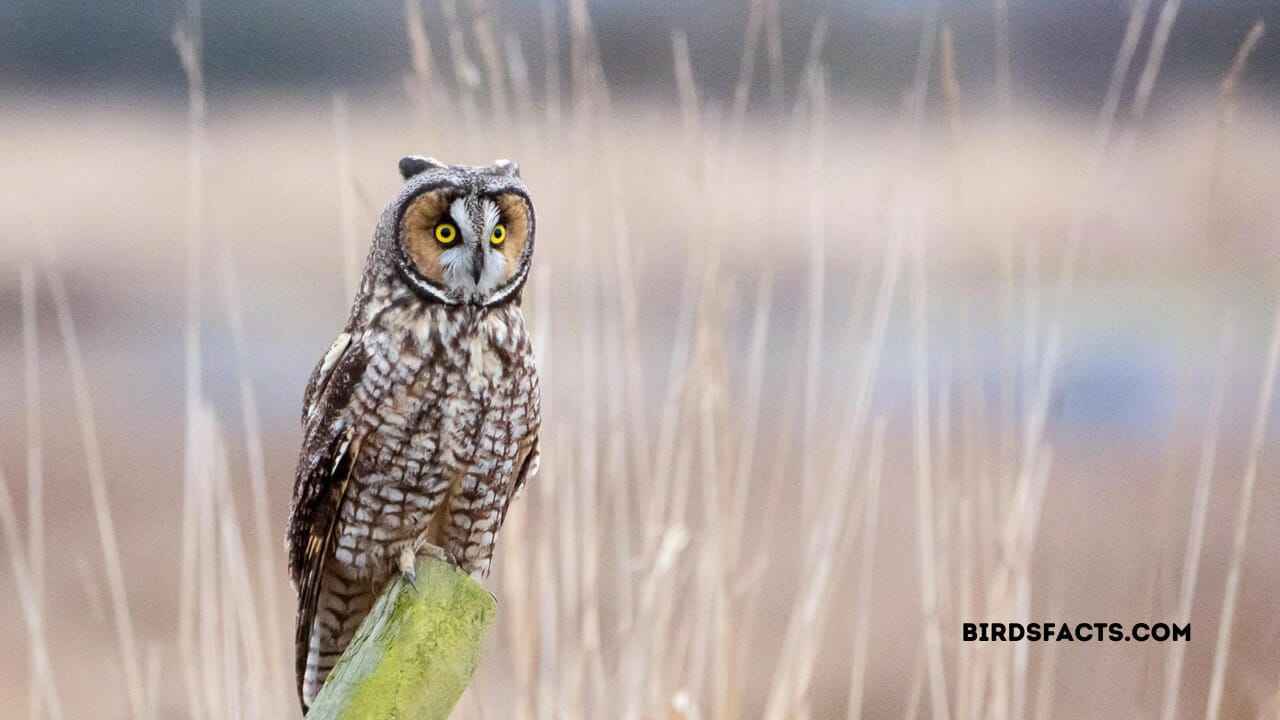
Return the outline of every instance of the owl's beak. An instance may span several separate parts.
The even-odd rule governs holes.
[[[482,274],[483,269],[485,248],[483,243],[477,243],[475,250],[475,255],[471,270],[474,283],[478,285]]]

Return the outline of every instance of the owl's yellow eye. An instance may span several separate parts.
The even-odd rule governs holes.
[[[442,244],[450,244],[456,240],[457,236],[457,229],[452,223],[446,222],[440,222],[435,228],[434,232],[436,240]]]
[[[494,245],[501,245],[505,239],[506,235],[506,230],[504,224],[497,224],[493,229],[491,235],[491,243]]]

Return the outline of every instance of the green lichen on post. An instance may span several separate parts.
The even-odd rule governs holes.
[[[465,573],[444,561],[429,557],[419,557],[416,564],[416,589],[403,579],[397,579],[378,599],[323,687],[307,716],[308,720],[352,720],[392,718],[403,720],[445,720],[464,692],[480,659],[484,638],[496,614],[496,599]]]

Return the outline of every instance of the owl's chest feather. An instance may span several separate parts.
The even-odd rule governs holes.
[[[512,357],[515,348],[510,346],[511,335],[504,317],[495,313],[464,315],[461,322],[441,322],[437,315],[429,313],[418,319],[413,328],[414,338],[418,346],[430,352],[431,356],[422,358],[426,364],[444,372],[452,382],[451,394],[480,396],[495,382],[500,382],[509,372],[506,360]]]
[[[519,316],[481,311],[449,315],[437,310],[400,318],[373,340],[374,359],[366,384],[374,415],[384,423],[409,430],[458,425],[463,416],[507,397],[518,388],[527,369],[519,360],[523,335]]]

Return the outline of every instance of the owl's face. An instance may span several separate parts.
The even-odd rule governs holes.
[[[491,166],[447,166],[428,158],[412,157],[401,160],[400,168],[407,182],[399,204],[396,228],[401,268],[410,285],[428,300],[455,305],[494,305],[516,296],[527,275],[532,253],[534,229],[533,207],[515,164],[501,160]]]

